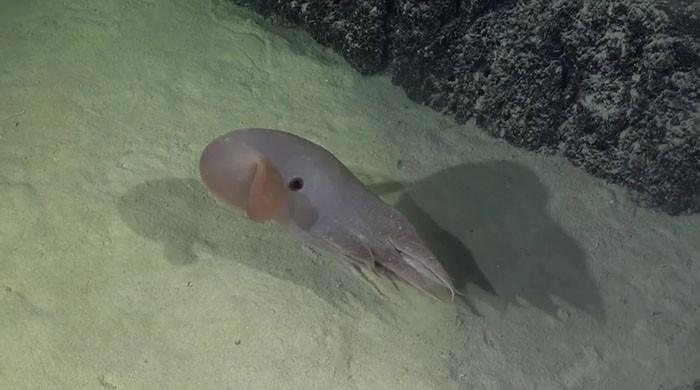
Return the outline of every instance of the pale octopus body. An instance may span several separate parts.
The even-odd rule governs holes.
[[[453,300],[455,292],[451,279],[418,235],[413,225],[399,212],[368,190],[362,182],[331,153],[313,142],[284,131],[267,129],[240,129],[215,139],[203,151],[200,162],[200,171],[203,182],[215,196],[225,202],[246,210],[249,217],[256,221],[274,220],[311,244],[340,253],[350,259],[356,267],[386,271],[441,300]]]

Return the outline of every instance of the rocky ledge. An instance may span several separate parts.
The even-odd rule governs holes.
[[[547,153],[559,153],[590,173],[629,188],[639,204],[675,215],[700,212],[700,0],[353,0],[231,0],[263,15],[303,28],[320,43],[334,48],[361,74],[386,73],[414,100],[455,117],[460,124],[472,118],[490,133],[520,147]]]

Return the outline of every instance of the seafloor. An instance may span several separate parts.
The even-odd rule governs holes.
[[[301,33],[270,26],[251,13],[220,0],[42,1],[4,0],[0,14],[0,389],[437,389],[691,389],[700,376],[700,215],[673,217],[634,206],[625,191],[588,176],[560,158],[540,156],[514,149],[469,124],[461,126],[427,108],[412,103],[384,77],[364,77]],[[331,150],[377,192],[408,215],[467,292],[466,302],[440,304],[410,287],[373,278],[383,296],[343,265],[343,259],[304,246],[269,224],[257,224],[216,204],[199,182],[197,164],[201,149],[213,138],[232,129],[251,126],[286,129],[309,138]]]

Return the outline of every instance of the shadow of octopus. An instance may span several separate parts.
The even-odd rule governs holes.
[[[280,229],[273,228],[270,224],[258,224],[248,220],[243,212],[234,212],[216,202],[197,179],[170,178],[144,182],[130,190],[118,199],[118,207],[121,217],[129,227],[139,235],[163,245],[165,258],[172,264],[185,266],[198,260],[197,247],[205,247],[212,255],[230,259],[278,278],[306,288],[322,299],[347,313],[347,304],[351,296],[362,303],[375,315],[386,320],[392,312],[388,302],[340,261],[315,250],[305,251],[300,243]],[[239,224],[248,224],[248,232],[241,237],[232,232],[240,232]],[[281,257],[276,255],[280,253],[286,253]]]
[[[586,313],[599,322],[604,321],[605,315],[601,296],[587,268],[585,252],[576,241],[557,226],[547,213],[548,191],[531,170],[519,164],[506,161],[493,161],[484,163],[460,165],[440,171],[410,185],[394,205],[416,226],[420,234],[454,280],[457,289],[465,292],[467,305],[472,298],[482,298],[501,311],[507,304],[516,304],[521,299],[555,317],[560,307],[554,300],[553,296]],[[377,193],[385,194],[407,186],[396,182],[385,182],[369,186]]]

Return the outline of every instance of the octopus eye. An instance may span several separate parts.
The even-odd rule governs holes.
[[[303,179],[299,177],[295,177],[290,180],[288,184],[288,188],[292,191],[296,192],[302,189],[304,185]]]

